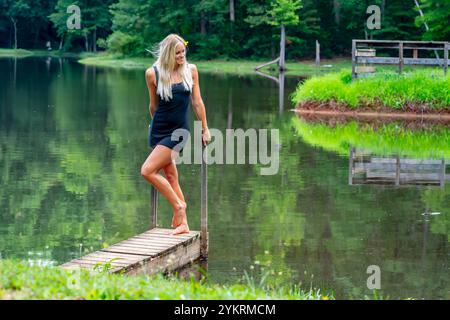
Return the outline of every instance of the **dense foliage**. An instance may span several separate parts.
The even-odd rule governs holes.
[[[51,41],[53,49],[61,48],[67,51],[96,51],[98,47],[122,54],[144,56],[146,51],[170,32],[179,33],[188,40],[190,53],[199,58],[242,58],[273,57],[277,56],[280,36],[279,25],[285,21],[297,21],[297,25],[286,25],[287,43],[287,58],[313,57],[316,39],[320,41],[323,56],[349,54],[351,38],[396,39],[418,40],[423,39],[450,40],[450,0],[420,0],[424,15],[422,19],[413,1],[395,0],[374,0],[370,1],[356,0],[240,0],[196,0],[172,1],[150,0],[110,0],[106,1],[90,0],[0,0],[0,47],[11,48],[44,49],[47,41]],[[67,30],[66,22],[71,14],[67,12],[67,7],[72,4],[78,5],[81,10],[82,28],[78,30]],[[369,5],[378,5],[381,10],[381,29],[369,30],[365,24],[370,15],[366,12]],[[423,21],[428,23],[430,30],[426,31]],[[284,11],[287,16],[280,16]]]

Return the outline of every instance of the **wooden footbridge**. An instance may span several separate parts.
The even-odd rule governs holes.
[[[178,235],[171,235],[172,229],[157,228],[157,203],[158,193],[152,185],[151,194],[151,223],[150,230],[108,247],[63,264],[61,267],[69,269],[73,269],[84,268],[92,270],[107,270],[112,273],[123,273],[128,275],[145,274],[153,274],[159,272],[170,272],[186,266],[199,259],[206,260],[208,253],[207,208],[207,165],[202,156],[201,173],[201,230]],[[206,154],[206,147],[203,147],[203,154]]]

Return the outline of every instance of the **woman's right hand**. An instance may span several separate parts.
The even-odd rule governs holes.
[[[206,146],[211,140],[211,136],[208,128],[204,128],[202,131],[202,141],[204,146]]]

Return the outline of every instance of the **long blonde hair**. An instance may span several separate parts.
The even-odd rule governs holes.
[[[182,79],[182,82],[185,90],[192,91],[193,82],[191,70],[185,56],[184,63],[177,68],[176,57],[176,47],[180,42],[186,49],[185,40],[177,34],[170,34],[160,42],[156,50],[152,52],[158,60],[152,65],[156,66],[159,72],[159,78],[157,82],[157,92],[163,99],[167,101],[172,98],[171,71],[176,69]]]

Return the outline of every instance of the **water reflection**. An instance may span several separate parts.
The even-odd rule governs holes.
[[[334,289],[337,297],[362,297],[373,293],[366,288],[367,266],[377,263],[383,272],[383,294],[394,298],[417,297],[448,298],[448,268],[450,212],[450,184],[443,187],[349,185],[349,146],[370,151],[380,157],[392,155],[413,159],[450,159],[450,133],[446,126],[412,126],[397,124],[331,123],[314,123],[303,121],[290,112],[276,112],[288,108],[286,95],[293,91],[299,79],[286,77],[283,105],[280,101],[280,84],[258,75],[244,77],[202,74],[200,80],[210,126],[223,131],[228,128],[275,128],[280,130],[280,174],[260,177],[258,165],[212,165],[208,168],[210,248],[207,273],[212,282],[233,283],[241,278],[244,270],[258,277],[269,271],[268,281],[273,284],[302,284]],[[140,166],[147,155],[148,99],[143,70],[116,70],[86,67],[69,60],[62,60],[62,67],[53,60],[48,74],[45,59],[19,59],[15,68],[13,59],[0,60],[0,251],[3,258],[30,258],[27,252],[47,252],[45,257],[32,255],[31,259],[65,262],[147,230],[150,223],[149,185],[140,177]],[[184,164],[178,168],[189,207],[188,213],[194,231],[200,229],[200,166]],[[158,209],[160,225],[170,226],[171,207],[159,196]],[[421,216],[428,209],[431,217]]]
[[[450,181],[450,174],[445,173],[447,167],[445,159],[438,160],[432,159],[416,159],[400,157],[399,155],[388,157],[379,156],[366,150],[360,150],[350,146],[349,149],[349,185],[366,184],[372,184],[387,185],[392,184],[397,186],[402,185],[432,185],[444,187],[446,181]]]
[[[256,73],[260,75],[277,83],[278,87],[278,98],[279,112],[280,114],[284,112],[284,107],[285,101],[284,103],[285,97],[285,72],[283,71],[279,72],[278,77],[278,78],[262,72],[260,71],[256,71]]]

